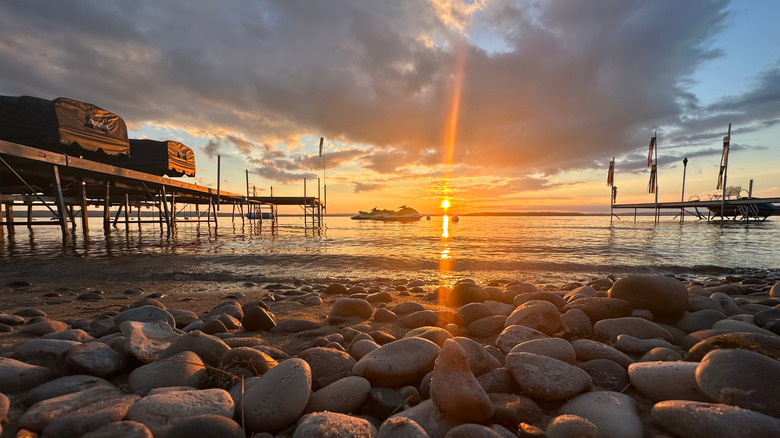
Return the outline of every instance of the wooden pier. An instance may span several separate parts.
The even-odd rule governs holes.
[[[611,204],[611,210],[634,210],[634,221],[636,221],[637,210],[652,210],[656,212],[656,219],[662,210],[678,210],[681,222],[686,214],[696,217],[697,219],[711,221],[717,218],[724,220],[764,220],[772,214],[764,215],[758,207],[759,205],[780,203],[780,197],[766,198],[757,198],[748,197],[739,199],[697,200],[678,202],[640,203],[628,204]]]
[[[321,227],[324,206],[317,197],[251,197],[136,171],[98,162],[0,140],[0,234],[4,225],[10,234],[18,226],[59,225],[64,239],[68,239],[68,227],[75,229],[80,215],[84,235],[88,235],[88,206],[102,208],[104,232],[109,234],[112,226],[122,223],[129,227],[130,223],[156,223],[170,232],[177,222],[205,222],[217,229],[217,212],[220,204],[232,205],[234,221],[237,210],[243,221],[247,216],[245,212],[257,212],[257,216],[250,214],[247,220],[262,220],[262,210],[267,209],[272,215],[272,232],[276,225],[277,205],[299,205],[303,207],[306,226],[311,215],[311,226]],[[35,220],[33,207],[46,207],[56,220]],[[183,204],[183,208],[196,208],[193,217],[181,215],[177,208]],[[26,208],[26,218],[22,220],[15,219],[15,207]],[[141,214],[142,207],[156,209],[156,218]],[[115,216],[111,217],[111,207],[116,207]],[[136,217],[132,217],[134,207]]]

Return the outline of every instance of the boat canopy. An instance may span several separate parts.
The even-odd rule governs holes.
[[[124,165],[131,169],[162,176],[167,175],[171,177],[185,176],[194,177],[196,171],[194,152],[184,144],[172,140],[162,141],[147,139],[130,139],[130,160]]]
[[[94,105],[62,97],[52,100],[28,96],[0,96],[0,139],[20,144],[75,156],[83,156],[93,159],[101,153],[110,156],[130,156],[130,149],[125,122],[119,116]]]

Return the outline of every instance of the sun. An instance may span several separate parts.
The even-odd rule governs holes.
[[[446,200],[446,199],[441,202],[441,207],[445,209],[449,208],[451,204],[450,204],[449,200]]]

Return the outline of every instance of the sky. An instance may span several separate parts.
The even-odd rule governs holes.
[[[659,202],[709,198],[715,192],[723,138],[732,123],[728,184],[746,187],[754,180],[753,196],[780,196],[780,29],[780,2],[773,0],[601,0],[573,1],[449,0],[225,0],[108,1],[64,0],[2,0],[0,10],[0,95],[72,98],[97,105],[124,118],[130,137],[180,141],[195,150],[197,175],[184,181],[216,188],[217,156],[221,164],[221,189],[245,195],[247,171],[252,194],[302,197],[306,179],[308,196],[320,194],[326,200],[328,214],[409,205],[426,214],[441,213],[442,199],[451,201],[450,214],[491,211],[545,211],[608,212],[610,192],[605,175],[614,156],[618,202],[654,202],[648,191],[647,153],[651,136],[657,134]],[[322,157],[317,145],[324,137]]]

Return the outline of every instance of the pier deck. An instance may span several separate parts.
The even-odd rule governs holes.
[[[780,203],[780,197],[773,197],[771,198],[746,198],[719,200],[709,200],[670,202],[648,203],[614,204],[610,205],[612,210],[635,210],[635,218],[636,216],[636,210],[642,209],[659,210],[674,210],[685,211],[701,219],[705,219],[710,220],[716,217],[725,218],[733,217],[735,219],[739,218],[744,219],[765,219],[767,216],[757,215],[755,208],[750,208],[762,204],[773,204]],[[719,211],[723,208],[723,214]],[[703,211],[699,211],[700,207]]]

